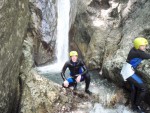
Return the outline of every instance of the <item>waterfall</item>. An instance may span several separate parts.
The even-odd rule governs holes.
[[[68,40],[69,24],[69,20],[70,4],[70,0],[58,0],[58,14],[57,29],[57,36],[56,47],[56,51],[57,63],[60,64],[61,64],[68,60],[68,42],[69,38]]]
[[[37,70],[43,73],[56,72],[60,72],[64,64],[68,59],[68,47],[69,43],[68,39],[69,31],[69,23],[70,15],[69,17],[70,9],[70,0],[57,0],[57,15],[58,13],[57,22],[57,34],[55,54],[57,59],[54,64],[49,65],[41,67],[38,67]]]

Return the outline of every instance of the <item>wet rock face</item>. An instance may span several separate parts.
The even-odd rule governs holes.
[[[119,0],[94,0],[90,1],[88,0],[83,1],[86,2],[83,6],[87,8],[82,9],[77,15],[75,23],[71,31],[71,48],[74,48],[80,51],[83,55],[84,60],[85,60],[87,65],[92,69],[94,68],[98,68],[103,71],[103,76],[112,80],[116,83],[121,84],[122,80],[119,73],[122,66],[123,62],[125,62],[130,49],[131,49],[133,45],[132,42],[136,36],[143,36],[149,39],[150,35],[147,31],[149,31],[150,25],[149,17],[150,15],[150,1],[146,0],[139,1],[137,0],[129,0],[127,1],[123,0],[117,1]],[[82,5],[80,2],[79,6],[82,7]]]
[[[110,0],[92,0],[89,4],[89,1],[87,0],[86,8],[82,9],[76,18],[75,23],[70,32],[71,48],[78,50],[79,52],[83,54],[83,57],[90,69],[96,68],[100,68],[100,75],[112,81],[119,86],[123,86],[124,82],[120,74],[121,68],[126,59],[130,49],[134,46],[132,43],[135,37],[140,36],[146,37],[149,41],[150,35],[148,31],[150,31],[150,23],[149,19],[150,15],[150,1],[146,0],[141,1],[135,0],[130,0],[126,1],[122,0],[118,1]],[[139,68],[139,73],[148,87],[149,92],[150,91],[149,65],[148,61],[142,64],[142,68]],[[146,98],[149,98],[149,93],[145,97],[145,101],[150,105],[150,101]],[[82,4],[80,4],[82,8]],[[85,8],[85,3],[84,6]]]
[[[56,29],[57,23],[57,12],[56,1],[54,0],[44,0],[46,1],[40,0],[30,0],[29,6],[31,14],[30,22],[29,23],[27,37],[29,37],[31,41],[32,44],[33,42],[33,49],[32,51],[35,65],[39,65],[44,64],[49,62],[53,59],[54,55],[55,47],[56,36],[56,32],[57,28]]]
[[[148,17],[150,16],[150,13],[148,11],[150,8],[150,2],[148,1],[143,1],[139,2],[134,2],[132,5],[130,1],[131,11],[132,11],[131,14],[129,13],[128,17],[124,17],[127,19],[122,21],[122,37],[119,44],[119,48],[114,54],[109,57],[106,57],[106,59],[103,65],[105,71],[109,71],[109,79],[110,77],[113,81],[120,76],[119,73],[123,63],[126,61],[127,56],[129,52],[129,51],[133,45],[132,43],[135,37],[139,36],[143,36],[147,38],[149,41],[150,35],[146,32],[148,28],[149,30],[150,24]],[[108,76],[105,73],[103,74],[106,76]],[[126,9],[123,14],[125,15],[125,14]]]
[[[69,23],[70,21],[69,25],[70,23],[70,29],[73,23],[74,24],[75,19],[77,11],[77,7],[78,3],[77,5],[78,1],[74,0],[70,0],[70,18]]]
[[[85,8],[77,15],[75,23],[71,31],[72,36],[70,40],[72,44],[71,47],[76,49],[83,54],[83,57],[87,64],[91,69],[95,68],[99,68],[101,76],[108,79],[112,81],[119,86],[123,86],[124,82],[120,74],[121,69],[123,65],[126,61],[127,56],[130,50],[133,46],[133,39],[139,36],[142,36],[150,40],[150,33],[149,35],[150,27],[150,23],[149,19],[150,15],[150,1],[146,0],[139,1],[137,0],[119,0],[121,1],[115,0],[92,0],[89,4],[89,1],[87,0],[86,11]],[[139,68],[139,74],[142,78],[148,87],[149,92],[150,91],[149,64],[147,60],[145,63],[143,63],[141,68]],[[149,100],[146,98],[149,98],[149,93],[145,96],[145,101],[150,104]]]
[[[81,50],[87,64],[90,68],[101,68],[103,61],[103,56],[106,55],[106,50],[108,50],[107,52],[111,54],[118,48],[117,44],[120,42],[121,32],[121,30],[119,26],[121,19],[121,17],[120,17],[116,14],[118,5],[120,3],[112,2],[114,3],[110,3],[110,1],[99,1],[95,0],[91,1],[85,0],[84,2],[79,4],[80,7],[84,7],[81,5],[84,4],[85,9],[79,9],[82,11],[78,11],[79,13],[76,18],[76,20],[71,32],[72,36],[70,40],[72,41],[72,45],[70,46],[73,48],[79,49]],[[115,37],[114,35],[115,33]],[[77,48],[76,46],[77,44]],[[113,49],[112,47],[113,45]]]
[[[28,23],[29,17],[28,0],[12,0],[14,1],[8,0],[1,0],[0,3],[0,112],[3,113],[11,113],[11,112],[15,113],[17,104],[17,99],[19,94],[18,91],[18,82],[19,68],[20,64],[19,62],[22,51],[22,45],[24,37],[25,32],[26,34],[26,30]]]

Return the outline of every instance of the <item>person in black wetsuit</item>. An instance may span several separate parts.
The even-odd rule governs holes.
[[[127,63],[132,64],[130,65],[134,68],[135,72],[134,74],[126,79],[129,83],[131,87],[131,102],[132,108],[133,110],[137,110],[141,109],[140,104],[142,100],[143,100],[147,90],[147,88],[142,79],[137,75],[136,70],[137,66],[141,63],[142,60],[146,59],[150,59],[150,54],[149,54],[145,52],[146,48],[147,44],[148,46],[148,42],[145,38],[141,37],[139,37],[134,40],[134,46],[130,51],[127,58]]]
[[[64,80],[63,84],[62,84],[64,88],[68,88],[72,86],[74,87],[74,90],[76,90],[77,84],[79,82],[85,81],[85,92],[89,94],[93,94],[89,91],[90,79],[90,74],[89,74],[87,69],[83,61],[79,59],[78,58],[78,53],[75,51],[71,51],[70,54],[70,60],[66,62],[64,66],[63,67],[61,74],[63,80]],[[71,76],[70,78],[66,78],[65,76],[65,72],[68,67],[70,71],[70,76]]]

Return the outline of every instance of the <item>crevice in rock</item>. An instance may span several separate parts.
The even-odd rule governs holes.
[[[100,8],[106,9],[110,8],[109,0],[100,0],[102,1],[98,0],[93,0],[90,4],[89,6],[98,8],[102,7]]]
[[[102,74],[103,66],[104,63],[106,59],[107,53],[107,46],[109,43],[108,42],[108,38],[109,38],[111,33],[113,29],[114,28],[110,27],[110,30],[107,36],[106,36],[104,50],[102,60],[102,62],[100,66],[101,67],[100,70],[100,74]]]
[[[21,77],[18,77],[18,85],[16,89],[15,94],[16,95],[13,101],[13,103],[11,107],[12,108],[9,113],[20,113],[21,107],[20,103],[21,105],[21,99],[23,90],[23,86],[22,82]]]
[[[75,29],[76,30],[74,27],[75,26],[71,27],[70,32],[69,30],[69,35],[70,39],[69,37],[70,43],[69,42],[70,46],[69,44],[70,48],[70,52],[72,50],[78,50],[79,56],[83,59],[84,58],[80,49],[78,46],[79,45],[75,42],[74,37],[76,33]]]
[[[21,77],[19,75],[18,80],[18,84],[19,82],[18,87],[18,93],[19,91],[18,96],[18,100],[16,108],[16,112],[15,113],[20,113],[21,107],[21,102],[23,90],[23,83]],[[15,112],[11,112],[13,113]]]

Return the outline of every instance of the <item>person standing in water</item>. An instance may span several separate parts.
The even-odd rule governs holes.
[[[65,88],[68,88],[72,86],[73,86],[75,91],[77,88],[77,83],[80,82],[85,81],[85,92],[90,95],[93,94],[89,91],[90,79],[90,74],[89,74],[87,69],[84,63],[81,59],[78,58],[78,54],[77,51],[71,51],[70,54],[70,60],[65,63],[62,69],[61,75],[63,80],[64,80],[63,84],[61,85]],[[68,67],[70,71],[70,78],[66,78],[65,76],[65,72]]]

